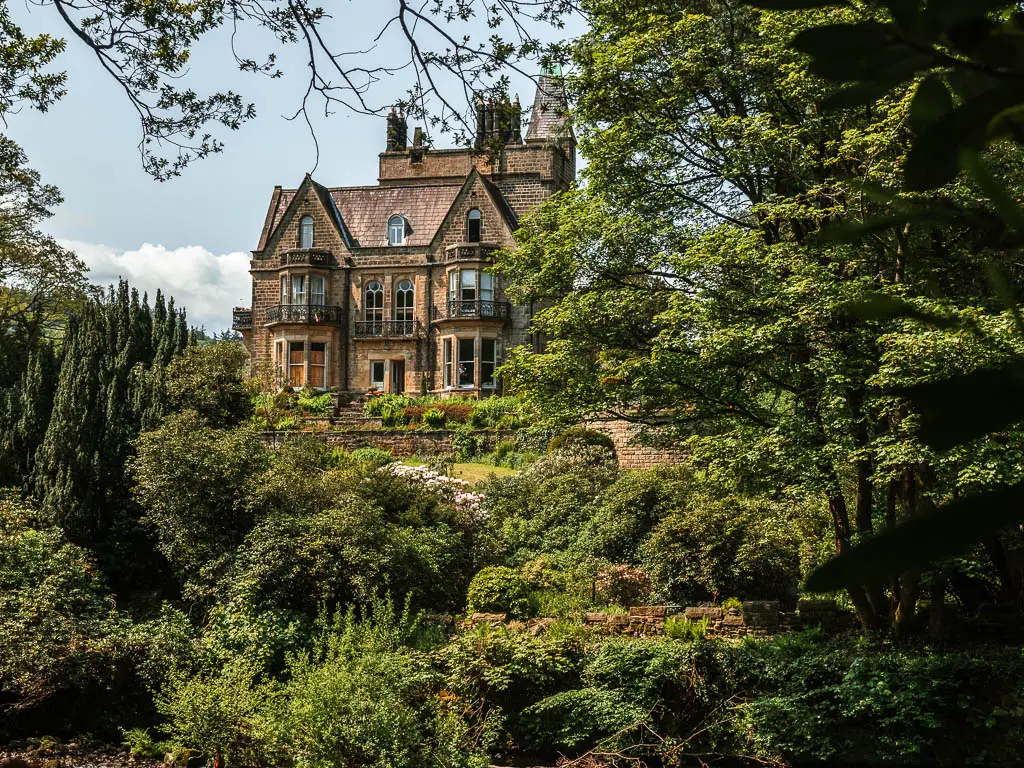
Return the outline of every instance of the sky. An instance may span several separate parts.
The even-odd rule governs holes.
[[[123,278],[152,295],[159,287],[187,308],[190,323],[214,331],[230,327],[230,307],[250,303],[249,252],[256,246],[274,185],[296,187],[308,170],[326,186],[374,184],[377,176],[377,156],[385,142],[385,118],[341,111],[313,121],[320,149],[319,158],[305,122],[284,119],[298,108],[306,83],[301,51],[277,48],[286,77],[275,80],[239,72],[231,56],[227,34],[216,33],[197,47],[186,82],[201,93],[231,88],[256,105],[257,117],[236,131],[220,134],[226,145],[224,152],[195,162],[178,178],[158,183],[143,171],[137,147],[141,131],[134,111],[117,84],[103,72],[90,49],[67,33],[53,7],[10,3],[11,15],[30,33],[47,32],[67,38],[67,49],[56,64],[69,72],[68,94],[45,114],[25,109],[9,118],[5,133],[27,151],[30,165],[61,190],[65,201],[41,227],[83,258],[91,281],[104,286]],[[324,30],[337,49],[374,49],[363,55],[371,63],[407,60],[409,46],[394,28],[374,46],[373,40],[396,4],[390,0],[325,1],[335,15]],[[401,98],[409,85],[407,71],[374,86],[370,100],[383,106]],[[256,58],[275,44],[264,32],[242,34],[236,42]],[[528,78],[516,76],[511,87],[529,105],[535,88]],[[451,146],[452,138],[436,135],[435,146]]]

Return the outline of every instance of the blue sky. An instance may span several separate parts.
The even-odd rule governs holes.
[[[25,110],[9,118],[6,134],[26,148],[32,167],[61,189],[65,202],[42,227],[77,252],[89,266],[91,280],[103,284],[123,277],[151,293],[160,286],[188,308],[190,321],[213,330],[229,326],[232,305],[249,303],[248,251],[256,246],[273,185],[296,186],[317,160],[306,123],[283,119],[296,110],[305,87],[305,71],[300,50],[285,52],[281,62],[287,76],[276,81],[237,72],[225,34],[216,34],[196,49],[188,82],[201,92],[232,88],[257,105],[257,118],[236,131],[223,133],[225,152],[194,163],[181,178],[159,183],[143,173],[137,149],[140,132],[135,113],[117,85],[102,72],[92,53],[73,38],[58,64],[69,71],[69,94],[45,114]],[[378,154],[385,144],[384,118],[340,112],[314,122],[321,154],[314,177],[331,186],[375,183]],[[338,48],[367,49],[395,4],[381,0],[360,0],[327,4],[337,16],[326,29]],[[27,31],[66,35],[54,9],[13,3],[10,11]],[[405,60],[407,48],[396,29],[365,57],[372,62]],[[375,104],[390,104],[406,92],[409,74],[405,73],[375,85],[370,97]],[[239,39],[242,47],[258,52],[274,44],[265,35],[252,33]],[[519,77],[512,84],[526,105],[533,99],[533,84]],[[435,136],[436,145],[449,146],[451,138]]]

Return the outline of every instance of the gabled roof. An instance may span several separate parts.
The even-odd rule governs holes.
[[[498,187],[474,167],[467,176],[465,180],[458,188],[458,193],[453,199],[449,210],[457,204],[469,192],[478,180],[489,197],[507,225],[510,233],[514,233],[518,228],[518,220]],[[434,237],[438,239],[442,238],[445,231],[444,225],[448,218],[448,211],[444,212]]]
[[[323,206],[329,217],[336,227],[345,245],[350,248],[354,247],[352,236],[334,202],[328,189],[314,181],[311,176],[307,173],[302,183],[296,190],[284,190],[277,186],[275,190],[257,250],[263,250],[289,212],[305,195],[311,189]]]

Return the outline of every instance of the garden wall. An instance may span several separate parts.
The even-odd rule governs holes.
[[[434,455],[453,451],[453,438],[456,432],[451,430],[417,430],[411,431],[376,429],[359,429],[343,431],[314,431],[308,434],[328,444],[349,451],[370,447],[390,451],[396,458],[405,458],[420,455]],[[483,450],[490,450],[501,441],[515,439],[515,432],[511,430],[488,430],[474,433],[483,443]],[[270,447],[278,447],[299,432],[264,432],[262,436],[264,443]]]
[[[622,469],[646,469],[665,464],[676,464],[684,462],[687,458],[685,453],[672,447],[640,444],[639,439],[640,426],[622,419],[596,419],[582,423],[585,427],[602,433],[610,437],[614,444],[619,464]]]

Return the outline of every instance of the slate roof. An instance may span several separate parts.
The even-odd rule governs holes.
[[[555,140],[563,138],[567,132],[567,103],[563,78],[557,75],[544,73],[540,76],[537,90],[532,109],[530,121],[525,141],[540,141]]]
[[[399,214],[405,217],[410,228],[405,245],[426,246],[431,243],[462,187],[462,183],[392,187],[367,186],[334,188],[326,188],[314,182],[316,191],[337,222],[349,247],[368,247],[387,246],[387,222],[392,215]],[[271,234],[276,230],[299,190],[282,190],[273,204],[273,210],[258,249],[263,249]]]
[[[389,218],[396,213],[404,216],[409,224],[405,245],[429,246],[464,184],[453,184],[392,187],[348,187],[331,189],[330,194],[355,242],[355,247],[367,247],[388,246],[387,227]]]

